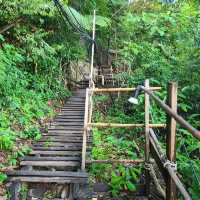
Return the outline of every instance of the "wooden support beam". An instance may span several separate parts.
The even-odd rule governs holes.
[[[91,90],[95,93],[108,92],[131,92],[135,90],[136,88],[134,87],[132,88],[95,88]],[[160,90],[163,88],[159,87],[151,87],[149,88],[151,91],[155,91]]]
[[[145,94],[145,106],[144,104],[145,112],[145,162],[146,166],[149,166],[150,156],[150,143],[149,138],[150,138],[149,134],[150,128],[149,124],[150,122],[150,98],[148,94],[146,92]],[[149,199],[150,193],[150,175],[148,167],[145,169],[145,173],[146,189],[146,194]],[[149,89],[149,80],[145,80],[145,88]]]
[[[127,124],[111,123],[88,123],[88,128],[94,127],[99,128],[141,128],[145,127],[145,124]],[[149,124],[149,127],[152,128],[165,128],[166,126],[166,124]]]
[[[167,158],[170,162],[175,163],[176,161],[176,120],[168,114],[167,117],[167,131],[166,144],[167,144],[166,148],[166,152]],[[177,112],[177,87],[178,89],[177,83],[171,82],[168,85],[168,105],[176,114]],[[176,190],[176,186],[173,180],[170,175],[167,176],[166,189],[166,196],[168,200],[176,200],[177,198]]]

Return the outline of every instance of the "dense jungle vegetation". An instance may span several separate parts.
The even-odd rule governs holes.
[[[70,63],[83,60],[88,61],[88,50],[90,46],[69,24],[64,22],[54,5],[53,1],[43,0],[30,1],[26,0],[0,0],[0,122],[0,183],[7,179],[3,172],[5,168],[17,165],[17,158],[30,151],[29,144],[31,140],[38,140],[41,136],[39,127],[55,115],[55,111],[65,98],[70,96],[70,74],[69,70]],[[66,1],[62,0],[62,4],[72,7],[73,14],[87,31],[91,30],[93,8],[97,10],[97,37],[96,42],[98,46],[96,54],[102,49],[106,52],[115,52],[116,56],[111,60],[114,70],[119,69],[123,66],[127,69],[115,75],[125,82],[127,86],[135,86],[146,78],[150,79],[152,85],[161,86],[165,88],[168,81],[173,80],[178,81],[179,85],[178,112],[196,128],[200,129],[200,81],[199,77],[200,71],[200,2],[196,0],[184,0],[173,3],[166,3],[169,1],[136,1],[130,4],[125,0],[76,0]],[[108,129],[106,131],[94,129],[94,147],[91,154],[94,159],[125,158],[134,159],[143,156],[143,138],[140,129],[131,131],[124,130]],[[193,199],[198,200],[200,188],[200,142],[183,129],[178,126],[177,139],[177,163],[180,176]],[[128,96],[123,96],[112,99],[108,96],[97,96],[94,120],[125,123],[132,122],[144,122],[143,97],[140,97],[140,105],[136,107],[126,104]],[[93,178],[98,180],[107,182],[113,195],[117,195],[119,191],[135,191],[135,185],[140,177],[143,166],[135,167],[116,165],[98,165],[94,164],[90,169]],[[156,122],[165,122],[166,116],[154,103],[151,109],[151,121]],[[158,135],[164,146],[165,134],[157,132]],[[164,101],[166,98],[166,92],[159,92],[158,94]],[[12,28],[6,29],[9,25]]]

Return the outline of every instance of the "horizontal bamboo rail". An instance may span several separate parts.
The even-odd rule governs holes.
[[[94,127],[99,128],[136,128],[145,127],[145,124],[127,124],[111,123],[88,123],[88,128]],[[166,126],[166,124],[149,124],[149,127],[152,128],[165,128]]]
[[[91,90],[96,93],[107,92],[131,92],[137,89],[134,87],[132,88],[95,88]],[[163,88],[159,87],[151,87],[149,88],[151,91],[155,91],[160,90]]]
[[[192,126],[185,120],[179,115],[175,112],[167,105],[160,99],[155,95],[154,94],[153,92],[147,89],[143,86],[141,86],[141,89],[152,97],[158,105],[172,117],[182,126],[188,130],[192,135],[198,139],[200,139],[200,131],[195,128]]]
[[[116,163],[127,164],[131,164],[135,165],[139,164],[144,163],[144,160],[140,159],[136,160],[115,160],[112,159],[108,160],[87,160],[86,162],[87,164],[98,163],[111,164]]]

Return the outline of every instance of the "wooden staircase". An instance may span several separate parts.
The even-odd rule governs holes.
[[[18,194],[17,189],[15,182],[18,181],[18,183],[42,183],[77,184],[87,184],[88,180],[88,176],[86,172],[81,172],[81,154],[82,148],[83,126],[84,121],[85,99],[85,89],[78,89],[73,95],[64,106],[59,114],[55,117],[54,121],[49,128],[47,133],[44,133],[42,138],[38,141],[34,143],[32,147],[32,151],[26,156],[22,158],[20,162],[20,166],[18,170],[12,171],[7,173],[8,181],[12,183],[10,188],[11,194],[11,200],[21,200]],[[91,142],[89,140],[88,144]]]

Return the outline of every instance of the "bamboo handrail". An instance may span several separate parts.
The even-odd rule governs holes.
[[[131,88],[95,88],[91,90],[95,93],[102,92],[131,92],[135,90],[137,88],[135,87]],[[156,91],[162,89],[162,87],[150,87],[149,89],[152,91]]]
[[[88,123],[87,127],[89,128],[93,127],[100,128],[136,128],[145,127],[145,124],[128,124],[112,123]],[[165,128],[166,126],[166,124],[149,124],[149,127],[152,128]]]
[[[98,163],[111,164],[115,163],[128,164],[138,165],[139,164],[144,163],[144,160],[143,159],[131,160],[123,160],[125,159],[121,160],[108,159],[106,160],[87,160],[86,162],[87,164]]]
[[[184,119],[179,115],[175,112],[159,98],[151,91],[148,89],[147,89],[143,86],[141,86],[141,89],[146,93],[150,95],[150,97],[152,97],[159,106],[168,114],[176,120],[179,124],[185,128],[195,137],[200,140],[200,131],[195,128],[191,125]]]

